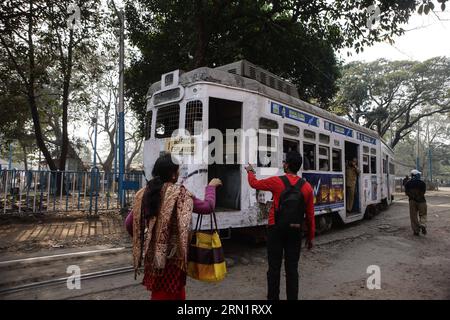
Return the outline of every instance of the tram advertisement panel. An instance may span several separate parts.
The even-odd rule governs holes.
[[[344,206],[344,179],[342,174],[330,174],[308,173],[303,173],[303,177],[310,183],[313,188],[314,192],[314,201],[315,211],[319,211],[328,208],[332,209],[343,208]]]

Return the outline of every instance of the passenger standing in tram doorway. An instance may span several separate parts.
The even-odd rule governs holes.
[[[346,181],[347,211],[348,213],[352,212],[353,207],[355,198],[355,193],[357,185],[357,179],[360,173],[360,168],[359,170],[358,165],[357,158],[355,157],[347,164],[346,169]]]
[[[256,178],[253,167],[249,165],[245,168],[248,174],[248,181],[250,186],[258,190],[270,191],[273,196],[273,203],[269,213],[268,222],[268,229],[267,250],[269,267],[267,272],[268,300],[279,300],[281,263],[284,255],[286,278],[286,291],[288,300],[298,300],[299,282],[298,266],[300,255],[304,219],[306,219],[307,238],[306,243],[308,250],[312,249],[315,229],[313,190],[310,184],[296,174],[302,166],[302,156],[296,151],[291,151],[286,154],[286,158],[283,164],[285,176],[276,176],[260,180]]]
[[[421,172],[415,169],[411,171],[411,179],[405,185],[405,193],[409,199],[410,217],[411,225],[414,235],[419,236],[421,230],[424,235],[427,233],[426,225],[427,217],[427,206],[425,196],[426,188],[426,184],[420,178]]]
[[[151,300],[185,300],[185,290],[187,271],[187,254],[192,212],[200,214],[211,214],[214,210],[215,206],[216,188],[222,185],[221,179],[213,178],[205,189],[205,200],[196,199],[184,186],[176,184],[179,176],[179,165],[173,162],[171,155],[167,153],[156,160],[152,173],[153,178],[148,182],[146,187],[138,191],[135,198],[133,209],[125,221],[127,230],[133,237],[133,259],[136,276],[142,264],[144,268],[144,277],[142,283],[151,293]]]

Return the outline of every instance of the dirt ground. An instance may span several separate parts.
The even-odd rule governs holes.
[[[404,195],[398,195],[394,204],[388,209],[372,219],[337,228],[326,234],[317,237],[313,251],[302,250],[300,264],[300,299],[450,299],[450,188],[428,193],[428,205],[428,235],[414,236],[410,227],[408,205]],[[265,244],[255,245],[234,239],[223,241],[228,264],[228,274],[225,280],[217,284],[204,283],[188,279],[187,292],[187,299],[215,299],[219,300],[240,299],[265,299],[267,262]],[[0,296],[1,299],[148,299],[149,294],[130,273],[105,278],[83,281],[81,290],[68,290],[65,286],[46,287]],[[106,267],[128,266],[131,262],[131,251],[126,248],[115,256],[93,257],[84,259],[56,261],[46,265],[47,270],[52,269],[52,277],[56,277],[59,271],[63,277],[66,265],[77,263],[91,271],[96,268],[101,271]],[[366,285],[368,277],[367,268],[372,265],[379,266],[381,274],[381,289],[369,290]],[[21,272],[18,268],[14,276],[14,270],[9,270],[8,278],[12,279]],[[284,278],[282,278],[281,299],[285,298]],[[2,252],[10,258],[14,256],[14,252],[8,250]],[[45,272],[43,267],[36,268],[36,273]]]

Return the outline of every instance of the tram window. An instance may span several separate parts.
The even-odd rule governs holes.
[[[395,167],[393,163],[389,163],[389,174],[395,174]]]
[[[275,79],[272,77],[270,77],[269,80],[269,86],[273,88],[275,88]]]
[[[376,162],[376,156],[372,156],[370,157],[371,163],[371,172],[372,174],[376,174],[377,173]]]
[[[304,130],[304,138],[306,139],[315,140],[316,137],[315,132],[308,130]]]
[[[277,136],[273,130],[278,130],[278,124],[276,121],[264,118],[260,118],[259,123],[259,127],[260,131],[258,135],[258,167],[269,167],[274,166],[270,160],[271,159],[276,159],[277,157],[276,151],[277,145]],[[262,141],[260,140],[262,137]]]
[[[186,111],[185,128],[192,136],[196,133],[195,129],[197,125],[200,130],[199,133],[201,133],[202,123],[202,102],[197,100],[198,101],[192,101],[187,103],[186,107]]]
[[[278,129],[278,123],[277,121],[265,118],[260,118],[259,123],[259,129],[275,130]]]
[[[363,152],[365,153],[369,153],[369,147],[365,146],[363,146]]]
[[[284,128],[284,133],[289,135],[298,137],[300,134],[300,129],[296,126],[289,124],[284,124],[283,130]]]
[[[323,134],[319,134],[319,142],[327,144],[329,144],[330,140],[330,136],[328,135]]]
[[[151,124],[152,126],[152,121],[153,111],[149,111],[146,113],[145,124],[145,138],[146,140],[150,139],[151,135],[151,131],[152,129]]]
[[[383,159],[382,162],[382,168],[383,174],[387,173],[386,164],[387,160],[385,159]]]
[[[341,172],[342,170],[342,151],[338,149],[333,149],[332,152],[332,159],[333,171],[336,172]]]
[[[261,84],[262,82],[265,86],[266,84],[266,74],[263,72],[261,72],[260,74],[260,78]]]
[[[334,140],[334,146],[335,146],[339,147],[340,145],[340,141],[338,140]]]
[[[371,154],[376,154],[376,149],[372,148],[371,149]]]
[[[316,164],[315,157],[316,159],[315,152],[315,144],[307,143],[303,143],[303,152],[304,162],[303,166],[304,170],[316,170]]]
[[[321,146],[319,146],[319,170],[322,171],[328,171],[330,170],[329,163],[329,147]]]
[[[299,152],[299,142],[297,141],[292,140],[288,139],[283,139],[283,161],[285,160],[286,156],[287,153],[291,151],[295,151]]]
[[[369,156],[367,155],[363,155],[363,173],[369,173]]]
[[[162,138],[171,137],[173,131],[179,128],[179,109],[180,109],[178,104],[174,104],[159,108],[157,111],[156,124],[156,138]]]

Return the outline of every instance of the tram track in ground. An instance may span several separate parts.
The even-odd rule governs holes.
[[[13,293],[18,292],[61,285],[67,282],[73,272],[68,269],[69,265],[79,267],[81,281],[107,277],[130,272],[134,269],[131,266],[131,249],[126,247],[119,247],[96,250],[89,250],[66,252],[58,254],[43,255],[0,261],[0,299]]]
[[[46,287],[50,287],[55,285],[67,283],[67,281],[72,278],[71,277],[65,277],[30,283],[12,287],[0,289],[0,299],[2,295],[6,295],[26,290],[32,290],[38,288]],[[80,281],[84,281],[90,279],[96,279],[104,277],[113,276],[120,274],[129,273],[134,270],[133,266],[125,266],[127,267],[122,267],[83,274],[80,275]]]

